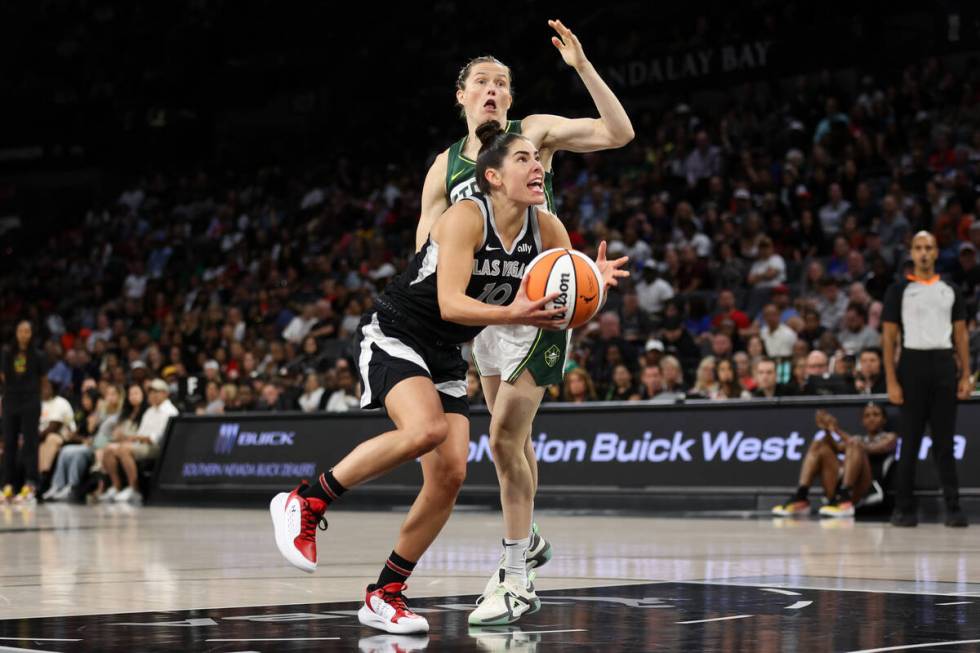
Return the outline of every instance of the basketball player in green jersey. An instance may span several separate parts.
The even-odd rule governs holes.
[[[588,152],[621,147],[633,139],[634,131],[625,109],[588,60],[577,37],[557,19],[547,23],[558,34],[551,39],[566,64],[576,69],[595,105],[599,118],[571,119],[554,115],[539,114],[512,121],[506,117],[512,103],[510,68],[491,56],[478,57],[465,65],[457,79],[456,100],[467,123],[468,134],[436,157],[426,176],[422,196],[422,211],[416,239],[417,249],[424,245],[433,222],[452,204],[477,192],[474,162],[481,146],[475,130],[487,120],[496,120],[509,132],[522,134],[537,146],[545,172],[546,209],[555,214],[552,186],[552,160],[556,151]],[[491,444],[495,452],[510,454],[513,447],[523,448],[525,469],[497,469],[503,503],[532,505],[538,482],[537,462],[531,442],[531,425],[547,386],[561,381],[570,333],[516,327],[486,329],[474,342],[474,358],[492,417],[490,430]],[[551,557],[550,545],[535,531],[518,536],[509,525],[504,539],[526,549],[526,567],[540,566]],[[488,582],[479,602],[493,595],[505,563],[514,556],[506,555]],[[520,481],[527,473],[530,478],[530,502],[524,496],[528,490]],[[495,459],[513,459],[512,455],[494,455]],[[523,510],[510,510],[510,514],[521,514]]]

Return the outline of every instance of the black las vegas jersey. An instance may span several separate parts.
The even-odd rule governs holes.
[[[482,244],[474,254],[472,275],[466,290],[466,295],[484,303],[496,305],[509,305],[517,294],[527,264],[542,251],[541,239],[536,207],[529,207],[523,225],[510,250],[505,249],[498,234],[490,200],[481,193],[465,199],[475,203],[480,209],[484,218],[484,232]],[[406,271],[390,283],[378,300],[379,306],[383,311],[386,307],[395,318],[402,317],[427,337],[449,344],[465,343],[475,337],[484,327],[462,325],[442,320],[438,304],[437,283],[439,246],[431,237],[417,254]]]

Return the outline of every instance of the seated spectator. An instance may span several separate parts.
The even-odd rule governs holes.
[[[638,344],[645,341],[653,329],[652,321],[640,307],[638,296],[635,290],[627,289],[622,294],[623,301],[619,311],[622,337],[629,342]]]
[[[791,300],[789,287],[784,284],[772,288],[771,303],[776,306],[779,312],[779,322],[786,323],[800,315],[797,309],[793,304]]]
[[[208,415],[216,415],[223,414],[225,406],[221,396],[220,385],[214,381],[210,381],[206,383],[205,394],[205,401],[207,402],[202,413]]]
[[[57,459],[51,487],[44,497],[45,501],[63,501],[71,497],[74,492],[77,496],[83,486],[90,468],[95,461],[101,468],[101,455],[104,448],[111,440],[113,429],[118,422],[122,407],[122,389],[115,385],[107,385],[103,399],[98,404],[94,414],[96,419],[89,424],[95,427],[81,443],[65,445],[61,450]]]
[[[784,388],[778,385],[777,380],[777,371],[776,362],[769,358],[764,358],[755,362],[753,369],[753,378],[755,382],[755,387],[751,392],[751,396],[757,398],[772,398],[786,395]]]
[[[849,303],[848,298],[840,289],[838,279],[831,277],[827,277],[820,283],[820,293],[815,306],[820,318],[820,324],[828,330],[835,331],[839,328],[846,310]]]
[[[260,411],[284,411],[289,409],[283,394],[283,390],[278,381],[271,381],[262,385],[259,399],[255,405],[255,410]]]
[[[710,398],[715,400],[726,399],[743,399],[751,397],[751,393],[744,389],[738,381],[734,362],[729,358],[723,358],[717,361],[715,370],[717,379],[717,385],[715,390]]]
[[[326,406],[326,412],[345,412],[353,410],[358,410],[360,407],[360,398],[357,389],[357,384],[352,371],[348,364],[336,366],[336,389],[330,396]]]
[[[683,371],[679,361],[676,357],[669,355],[662,358],[660,366],[662,372],[664,392],[673,394],[681,397],[686,392]]]
[[[809,349],[815,348],[821,337],[828,330],[820,322],[820,315],[818,311],[811,308],[804,309],[803,318],[804,322],[803,329],[799,332],[798,337],[807,343]]]
[[[836,183],[832,183],[829,187],[828,202],[821,207],[818,213],[823,233],[831,235],[838,233],[840,231],[843,224],[845,214],[850,210],[851,204],[844,198],[840,184]]]
[[[39,424],[38,447],[38,463],[42,487],[49,478],[55,459],[63,445],[76,442],[76,434],[77,428],[74,418],[74,412],[69,402],[64,398],[57,395],[50,381],[42,376],[41,383],[41,396],[42,400]]]
[[[643,264],[641,278],[635,285],[638,303],[641,309],[649,315],[658,315],[663,309],[664,303],[675,295],[672,285],[659,276],[658,264],[652,259],[648,259]]]
[[[224,412],[233,412],[237,410],[238,388],[234,383],[226,383],[221,386],[220,395],[220,399],[223,404],[223,408]]]
[[[980,286],[980,266],[977,261],[977,250],[972,242],[961,242],[958,248],[958,258],[952,276],[952,280],[966,297],[973,297]],[[975,222],[974,225],[980,224],[980,222]],[[978,231],[973,229],[971,225],[971,231]]]
[[[831,374],[829,368],[829,359],[823,351],[815,350],[808,355],[806,362],[807,381],[802,393],[806,395],[848,395],[852,390],[841,377]]]
[[[318,321],[315,312],[315,304],[309,303],[303,306],[301,314],[293,317],[282,333],[282,337],[287,341],[297,345],[302,343],[303,339],[307,336],[314,326]]]
[[[623,364],[618,364],[613,368],[612,380],[604,399],[607,401],[630,401],[639,399],[639,394],[633,382],[633,378],[632,374],[627,366]]]
[[[646,364],[641,373],[640,380],[639,395],[641,400],[654,400],[661,396],[664,392],[663,379],[661,370],[658,364]]]
[[[580,403],[593,402],[597,400],[595,389],[588,372],[581,368],[574,368],[568,372],[565,376],[563,387],[562,400],[571,403]]]
[[[764,307],[762,314],[762,325],[760,331],[760,336],[764,344],[768,356],[775,358],[787,358],[792,355],[793,347],[797,339],[797,334],[785,324],[780,321],[780,312],[775,304],[769,304]]]
[[[108,445],[103,456],[103,465],[112,482],[112,486],[106,494],[115,501],[121,503],[129,502],[142,503],[142,496],[139,491],[138,462],[155,459],[159,455],[161,442],[170,418],[178,414],[178,409],[169,401],[169,386],[161,379],[153,379],[148,386],[149,405],[144,412],[135,435],[129,435]],[[123,490],[120,469],[124,472],[128,485]]]
[[[758,254],[755,263],[750,267],[747,279],[748,285],[754,288],[770,289],[786,282],[786,265],[782,257],[774,252],[772,239],[765,236],[758,240]]]
[[[737,351],[732,358],[736,368],[736,374],[740,384],[746,389],[751,391],[755,389],[756,383],[754,376],[753,364],[746,352],[742,351]]]
[[[810,504],[808,497],[810,485],[819,477],[826,497],[830,503],[820,509],[820,514],[833,517],[849,517],[854,515],[854,506],[866,496],[874,480],[883,483],[897,446],[896,434],[886,430],[886,415],[882,404],[869,403],[863,410],[862,424],[866,433],[861,435],[850,435],[841,429],[836,418],[823,410],[816,411],[816,426],[820,429],[803,460],[796,490],[785,503],[773,508],[772,513],[782,516],[810,513]],[[843,464],[839,461],[838,454],[844,454]]]
[[[868,348],[861,351],[858,361],[858,365],[854,375],[855,393],[860,394],[882,394],[888,392],[882,370],[882,355],[880,349],[874,348]]]
[[[843,321],[843,327],[836,336],[842,348],[846,353],[853,355],[865,349],[880,347],[881,343],[881,335],[867,324],[868,312],[866,308],[860,304],[851,302],[848,306]]]
[[[289,364],[288,369],[292,372],[296,372],[305,374],[311,371],[322,373],[329,368],[330,362],[327,356],[320,349],[319,340],[312,335],[308,335],[303,341],[301,354],[295,360]]]
[[[798,355],[795,351],[791,364],[790,376],[786,384],[784,389],[787,396],[793,396],[804,395],[807,379],[807,359],[808,353]]]
[[[739,310],[736,305],[735,293],[728,289],[724,289],[718,292],[715,316],[712,319],[712,327],[717,329],[721,324],[724,319],[729,318],[734,321],[737,328],[740,332],[750,328],[751,321],[747,314]]]
[[[762,338],[757,335],[753,335],[748,340],[745,347],[745,353],[748,355],[750,362],[754,361],[767,356],[766,347]]]
[[[697,399],[709,399],[718,392],[718,384],[716,378],[716,361],[715,357],[709,355],[701,360],[696,372],[694,384],[688,392],[686,397]]]
[[[307,413],[320,411],[324,410],[328,400],[328,396],[320,380],[320,375],[316,372],[312,371],[306,374],[304,384],[304,391],[298,400],[299,409]]]
[[[697,364],[701,356],[701,351],[691,335],[686,329],[679,318],[668,318],[664,322],[661,340],[664,348],[664,352],[682,361],[690,368]]]

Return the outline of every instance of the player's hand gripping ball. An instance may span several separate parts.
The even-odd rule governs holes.
[[[593,318],[602,304],[604,288],[601,275],[597,266],[592,260],[580,252],[562,248],[555,248],[541,253],[527,265],[525,275],[528,279],[527,292],[528,298],[533,301],[539,300],[552,293],[559,293],[558,297],[545,305],[544,309],[565,308],[564,313],[560,314],[558,320],[560,329],[577,328]]]

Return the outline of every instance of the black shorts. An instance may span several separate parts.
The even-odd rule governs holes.
[[[402,380],[418,376],[430,378],[438,391],[445,412],[469,415],[467,395],[467,365],[462,356],[459,345],[441,343],[430,344],[412,328],[380,311],[374,311],[363,316],[354,340],[354,352],[357,357],[358,370],[362,386],[361,408],[383,408],[387,394]]]

